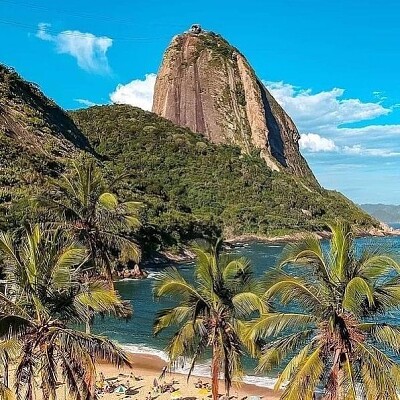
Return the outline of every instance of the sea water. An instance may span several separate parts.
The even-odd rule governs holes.
[[[169,360],[164,350],[167,344],[171,330],[165,332],[156,337],[152,333],[154,318],[159,310],[176,305],[172,299],[164,298],[159,302],[154,300],[152,289],[154,281],[154,276],[161,268],[149,268],[149,279],[139,280],[123,280],[116,283],[116,287],[123,298],[131,302],[133,309],[133,318],[127,322],[112,318],[96,321],[93,331],[107,336],[116,341],[127,350],[133,353],[143,353],[155,355],[165,360]],[[285,245],[275,244],[273,245],[259,242],[243,243],[228,252],[238,256],[243,256],[251,260],[255,276],[260,277],[267,271],[275,266]],[[400,237],[383,237],[379,238],[356,238],[356,248],[360,249],[365,246],[379,246],[391,253],[400,253]],[[269,373],[270,377],[254,375],[254,370],[256,362],[246,357],[244,364],[247,374],[244,380],[245,382],[267,387],[273,387],[275,379],[274,373]],[[177,267],[182,275],[189,281],[193,281],[193,262],[180,263]],[[210,376],[210,363],[206,359],[197,365],[194,372],[195,375],[204,376]],[[395,313],[387,316],[385,320],[400,323],[400,313]],[[183,367],[180,372],[185,372],[188,367]],[[327,246],[326,240],[322,246]]]

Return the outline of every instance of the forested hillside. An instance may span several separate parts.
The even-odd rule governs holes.
[[[327,222],[342,217],[361,228],[368,228],[375,223],[368,215],[339,193],[325,190],[309,182],[285,173],[271,171],[263,160],[256,156],[243,155],[238,147],[212,144],[203,137],[153,114],[131,106],[113,105],[92,108],[70,113],[75,122],[91,141],[98,153],[108,158],[104,163],[110,177],[125,173],[130,174],[129,178],[120,182],[118,189],[125,198],[134,195],[147,203],[148,234],[155,234],[172,244],[190,239],[199,235],[209,235],[221,232],[226,237],[248,234],[268,236],[306,230],[315,231],[324,230]]]

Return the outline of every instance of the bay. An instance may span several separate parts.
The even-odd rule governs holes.
[[[156,355],[167,360],[164,350],[168,341],[168,332],[155,337],[152,333],[152,327],[155,316],[161,309],[175,305],[172,299],[163,299],[160,303],[154,300],[152,288],[154,281],[154,274],[161,268],[149,268],[149,278],[144,280],[123,280],[116,283],[117,288],[123,298],[130,301],[134,310],[133,318],[127,322],[111,318],[99,319],[95,321],[94,332],[106,335],[120,344],[133,353],[146,353]],[[275,266],[283,250],[284,244],[270,244],[258,242],[241,244],[228,252],[240,256],[244,256],[251,260],[255,276],[260,277],[268,270]],[[368,246],[378,246],[393,254],[400,254],[400,237],[392,236],[393,237],[356,238],[356,249]],[[253,376],[255,364],[253,360],[245,359],[245,365],[248,375],[246,381],[264,386],[273,386],[274,374],[269,378],[261,378]],[[193,262],[178,264],[177,268],[187,280],[192,281]],[[209,375],[209,364],[205,362],[194,371],[199,375]],[[400,323],[400,314],[396,312],[385,317],[388,321]],[[323,247],[327,246],[329,242],[323,241]]]

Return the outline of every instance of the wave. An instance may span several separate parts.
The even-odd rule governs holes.
[[[143,354],[152,355],[157,357],[163,360],[168,362],[169,360],[167,353],[162,350],[157,349],[149,347],[143,344],[120,344],[123,349],[131,353],[136,354]]]
[[[149,347],[143,344],[122,344],[121,346],[127,351],[134,354],[145,354],[155,356],[167,362],[169,359],[167,354],[165,351]],[[251,384],[260,387],[273,388],[276,382],[276,378],[266,377],[268,376],[262,376],[246,375],[242,378],[244,383]],[[210,378],[211,376],[210,366],[211,364],[211,360],[206,360],[205,362],[196,365],[192,373],[193,376],[196,376]],[[188,363],[175,368],[173,372],[186,375],[189,371],[190,367]]]

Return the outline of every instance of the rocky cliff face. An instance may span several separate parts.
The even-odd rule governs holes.
[[[153,112],[177,124],[203,134],[213,142],[239,145],[247,154],[256,150],[272,170],[289,172],[315,181],[313,174],[299,151],[298,141],[300,136],[294,123],[265,87],[243,55],[220,36],[213,33],[204,32],[196,33],[190,32],[175,37],[166,51],[156,81],[153,105]]]

